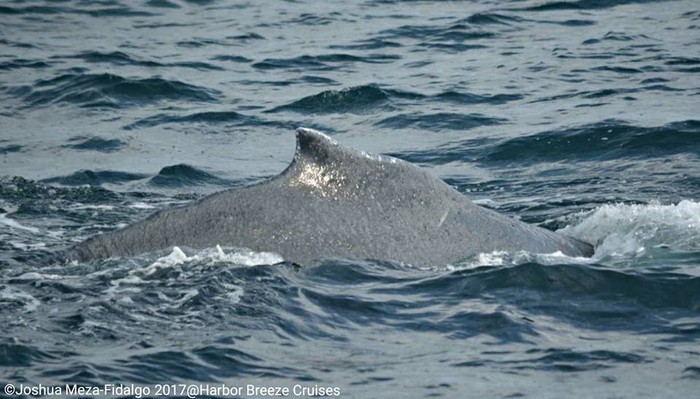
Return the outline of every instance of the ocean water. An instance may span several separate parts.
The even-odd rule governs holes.
[[[239,1],[176,0],[30,1],[7,0],[0,7],[0,281],[0,386],[14,388],[121,385],[153,388],[150,397],[215,396],[270,397],[261,393],[181,392],[179,386],[287,387],[291,397],[310,396],[325,388],[348,398],[442,397],[483,398],[688,398],[698,396],[700,381],[700,8],[695,0],[327,1]],[[592,259],[520,252],[487,252],[454,264],[420,268],[387,260],[320,260],[306,265],[293,265],[273,253],[254,253],[230,243],[200,251],[178,248],[121,259],[55,265],[42,259],[96,233],[120,228],[163,208],[188,203],[213,192],[257,182],[283,171],[294,154],[294,129],[300,125],[322,130],[346,145],[407,160],[431,171],[479,204],[511,216],[594,243],[598,247]],[[137,396],[103,391],[91,397]]]

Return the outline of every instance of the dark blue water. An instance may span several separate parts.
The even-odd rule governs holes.
[[[5,1],[0,6],[0,303],[0,384],[19,386],[200,384],[222,386],[337,387],[342,397],[504,397],[687,398],[696,396],[700,385],[700,11],[696,1],[613,0],[440,2],[428,1],[230,2],[163,0]],[[196,252],[176,249],[131,258],[53,265],[39,260],[99,232],[116,229],[166,207],[187,203],[219,190],[249,184],[281,172],[291,160],[297,126],[319,128],[341,142],[371,152],[396,156],[428,169],[483,206],[597,244],[593,259],[529,253],[486,252],[454,265],[438,265],[425,269],[384,261],[321,260],[307,265],[293,265],[274,254],[254,253],[232,246]]]

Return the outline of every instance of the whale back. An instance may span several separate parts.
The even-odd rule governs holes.
[[[223,245],[280,253],[286,260],[302,263],[317,259],[335,258],[392,260],[422,266],[452,263],[476,254],[498,250],[521,250],[550,253],[558,251],[575,256],[587,256],[593,251],[589,245],[538,227],[523,223],[476,205],[437,177],[411,164],[391,157],[372,155],[342,146],[324,134],[310,129],[297,129],[297,148],[293,161],[280,175],[258,184],[219,192],[191,205],[161,211],[124,229],[94,237],[74,248],[74,258],[86,259],[131,255],[176,246],[202,248]]]

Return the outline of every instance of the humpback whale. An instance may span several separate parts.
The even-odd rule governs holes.
[[[417,166],[392,157],[370,154],[341,145],[321,132],[300,127],[296,132],[297,147],[293,161],[282,173],[258,184],[218,192],[191,204],[160,211],[143,220],[119,230],[96,235],[69,249],[67,258],[82,261],[103,258],[128,256],[180,246],[198,249],[222,245],[278,253],[286,260],[301,264],[327,258],[388,260],[423,266],[451,264],[474,255],[498,250],[543,253],[561,252],[571,256],[591,256],[594,248],[589,244],[503,215],[475,204],[443,181]]]

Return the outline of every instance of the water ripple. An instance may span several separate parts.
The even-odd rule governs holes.
[[[128,78],[108,73],[100,74],[65,74],[58,77],[46,80],[39,80],[31,87],[24,86],[12,89],[14,93],[20,94],[29,107],[47,106],[58,103],[76,104],[82,107],[112,107],[119,108],[166,100],[194,101],[211,102],[216,101],[219,94],[217,91],[173,80],[168,80],[161,78]]]
[[[382,119],[374,124],[377,126],[388,128],[407,129],[405,128],[424,129],[429,131],[452,130],[465,130],[472,129],[484,126],[495,125],[505,123],[504,119],[488,117],[480,114],[468,114],[442,113],[424,114],[402,114]]]
[[[378,112],[382,110],[386,110],[392,99],[418,99],[423,97],[422,95],[394,90],[383,89],[373,85],[368,85],[338,90],[332,90],[324,91],[318,94],[310,96],[276,108],[271,111],[292,111],[311,114],[324,113],[357,113]]]
[[[659,127],[645,128],[629,125],[616,121],[610,121],[569,129],[545,132],[537,135],[510,139],[488,150],[483,160],[494,161],[541,162],[546,160],[569,159],[618,159],[624,157],[639,158],[660,157],[683,153],[700,153],[700,121],[688,120]],[[523,153],[522,148],[528,148],[527,152]]]
[[[147,117],[123,127],[125,130],[129,130],[175,123],[183,123],[188,124],[192,123],[215,124],[224,124],[228,126],[242,126],[246,125],[261,126],[269,124],[276,126],[279,124],[273,122],[269,122],[257,117],[243,114],[233,111],[207,111],[203,112],[198,112],[184,115],[172,114],[159,114]]]
[[[223,70],[223,68],[203,62],[184,62],[164,63],[148,60],[140,60],[126,53],[118,51],[112,52],[108,52],[86,51],[74,56],[60,57],[69,59],[72,58],[81,59],[89,63],[108,63],[116,65],[138,66],[147,67],[158,67],[162,68],[169,67],[173,67],[190,68],[202,70]]]
[[[313,70],[320,71],[342,68],[343,64],[362,63],[392,63],[402,57],[391,55],[371,55],[364,57],[345,54],[328,54],[326,55],[312,56],[306,55],[298,57],[286,59],[268,59],[252,64],[254,68],[263,70],[288,69],[293,71],[308,70]]]
[[[219,185],[224,186],[231,185],[231,182],[186,164],[163,167],[157,175],[150,179],[149,185],[157,187],[177,187],[198,185],[207,184]]]

